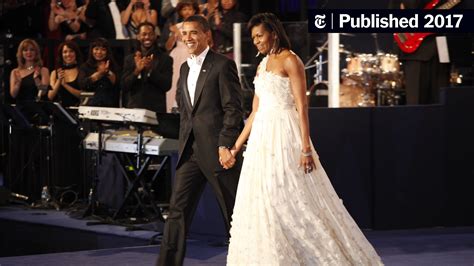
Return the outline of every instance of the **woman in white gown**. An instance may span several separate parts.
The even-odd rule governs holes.
[[[255,94],[252,113],[232,150],[233,154],[240,150],[248,138],[232,221],[231,236],[227,260],[227,265],[382,265],[382,261],[346,210],[333,188],[321,164],[310,140],[306,94],[306,82],[303,64],[296,54],[291,51],[289,40],[280,22],[275,15],[268,13],[256,14],[248,23],[253,42],[259,52],[267,55],[259,65],[255,79]]]

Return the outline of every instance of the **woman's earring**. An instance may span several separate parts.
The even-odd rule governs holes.
[[[273,42],[272,49],[271,47],[270,54],[272,54],[276,52],[276,47],[275,49],[276,45],[277,38],[275,38]]]
[[[260,52],[258,51],[255,57],[256,57],[260,56]]]

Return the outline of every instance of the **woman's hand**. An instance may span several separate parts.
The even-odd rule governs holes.
[[[234,159],[239,151],[239,149],[234,145],[230,150],[232,157],[233,155]]]
[[[65,82],[65,73],[64,69],[60,68],[57,71],[57,78],[60,83],[60,84],[64,84]]]
[[[21,84],[22,78],[21,74],[19,70],[16,69],[12,71],[13,73],[13,81],[14,79],[13,85],[18,88],[19,88],[20,84]]]
[[[302,151],[300,158],[300,162],[299,167],[303,167],[303,169],[306,174],[310,173],[317,168],[314,160],[313,152],[311,150],[307,152]]]
[[[215,25],[218,26],[221,24],[221,16],[220,12],[216,9],[215,8],[214,19]]]
[[[102,61],[98,63],[97,68],[97,72],[98,72],[104,75],[108,73],[109,69],[109,64],[110,64],[109,60],[105,61]]]
[[[236,161],[234,156],[231,153],[229,149],[223,147],[219,147],[218,150],[219,158],[219,162],[223,168],[227,170],[233,167]]]
[[[39,77],[41,73],[41,68],[39,66],[35,66],[34,70],[34,74],[33,75],[34,79],[35,79]]]

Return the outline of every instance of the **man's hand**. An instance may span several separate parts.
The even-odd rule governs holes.
[[[144,68],[147,70],[150,70],[152,67],[153,58],[153,54],[152,54],[149,56],[145,57],[142,59],[144,64]]]
[[[134,58],[136,67],[134,73],[138,76],[144,69],[148,67],[149,63],[148,64],[149,59],[146,59],[149,57],[143,57],[141,52],[139,51],[138,50],[135,54]]]

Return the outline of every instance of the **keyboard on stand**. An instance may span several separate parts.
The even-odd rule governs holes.
[[[109,121],[129,123],[139,123],[153,125],[158,125],[158,121],[156,117],[156,113],[152,111],[144,109],[124,108],[94,107],[96,106],[80,106],[78,109],[79,118],[84,119],[105,121]]]

